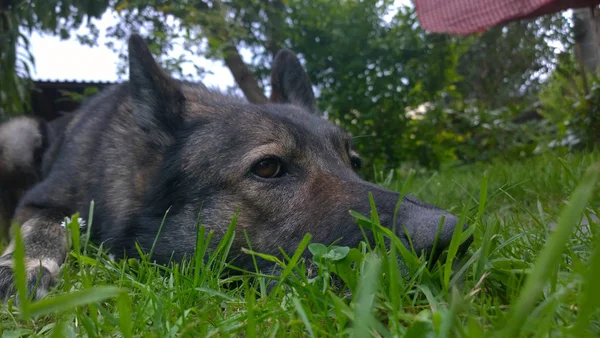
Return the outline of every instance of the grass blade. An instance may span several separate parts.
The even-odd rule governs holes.
[[[489,182],[489,176],[485,172],[482,178],[481,186],[479,198],[479,202],[477,215],[476,222],[480,221],[486,206],[486,201]]]
[[[595,311],[600,308],[600,288],[594,285],[600,280],[600,236],[595,236],[595,249],[589,261],[588,267],[584,275],[583,282],[583,286],[579,296],[578,302],[579,304],[577,321],[575,325],[575,332],[574,336],[584,336],[584,332],[594,312]]]
[[[300,301],[297,297],[293,297],[292,301],[297,312],[301,319],[304,324],[305,325],[310,337],[314,337],[314,333],[309,319]]]
[[[573,193],[567,206],[562,210],[560,219],[555,231],[550,237],[539,256],[521,292],[521,295],[512,308],[509,313],[507,323],[505,329],[498,335],[504,337],[513,337],[517,335],[526,321],[551,273],[561,261],[560,258],[574,228],[581,216],[589,199],[592,194],[600,172],[600,164],[595,164],[588,168],[584,176]]]
[[[28,307],[26,270],[25,267],[25,253],[24,244],[22,238],[20,226],[16,224],[13,227],[14,240],[15,246],[13,253],[13,260],[14,278],[16,286],[18,301],[21,308],[22,316],[27,319],[30,315]]]
[[[171,207],[169,207],[165,213],[162,220],[156,235],[153,242],[150,252],[148,255],[148,261],[151,261],[155,248],[162,230]]]
[[[119,288],[111,286],[99,286],[92,288],[60,295],[50,298],[43,299],[38,302],[30,304],[28,311],[28,315],[32,317],[67,311],[75,307],[98,302],[108,298],[118,297],[122,291]]]
[[[289,261],[282,273],[281,273],[279,281],[276,287],[277,288],[285,281],[292,271],[297,265],[304,252],[309,244],[312,237],[310,234],[306,234],[302,240],[299,244],[293,256]]]
[[[381,261],[374,253],[370,253],[365,259],[364,264],[364,272],[360,278],[356,298],[354,316],[354,326],[352,329],[351,337],[357,337],[361,338],[370,336],[371,329],[375,322],[372,312],[375,303],[375,299],[379,280],[379,274],[381,266]]]
[[[459,246],[462,242],[463,227],[465,223],[466,217],[466,212],[467,210],[465,206],[458,220],[457,225],[454,230],[453,234],[448,250],[446,261],[444,267],[444,286],[446,289],[449,287],[450,279],[452,272],[452,264],[457,255]]]
[[[126,292],[122,292],[118,297],[117,305],[119,317],[119,326],[124,338],[131,338],[132,336],[131,308],[131,301],[128,294]]]

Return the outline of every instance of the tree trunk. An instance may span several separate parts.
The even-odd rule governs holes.
[[[600,67],[600,17],[593,15],[593,10],[589,8],[583,8],[574,10],[574,21],[575,41],[581,51],[581,58],[587,70],[593,73],[597,73]]]
[[[283,18],[284,8],[283,4],[281,0],[274,0],[270,1],[266,1],[266,9],[265,9],[268,20],[266,49],[270,52],[272,57],[274,58],[281,48],[281,45],[283,41],[283,33],[284,25]]]
[[[224,49],[224,62],[229,69],[238,85],[249,102],[259,104],[267,103],[267,99],[259,85],[255,77],[244,62],[236,46],[231,45]]]
[[[245,63],[228,31],[227,24],[226,14],[222,7],[221,1],[214,1],[210,4],[204,1],[197,1],[195,4],[196,9],[207,12],[210,11],[214,17],[210,20],[200,19],[200,25],[204,28],[206,33],[217,39],[223,47],[222,52],[223,60],[233,76],[237,84],[244,94],[247,100],[252,103],[261,104],[266,103],[267,99],[256,78]]]
[[[588,95],[589,91],[585,71],[598,75],[600,68],[600,17],[593,14],[597,9],[583,8],[574,11],[574,34],[576,46],[576,53],[581,70],[585,88],[585,94]],[[592,97],[591,103],[588,98],[588,104],[592,106],[587,108],[587,119],[585,127],[587,146],[593,148],[600,144],[600,115],[594,105],[595,101]]]

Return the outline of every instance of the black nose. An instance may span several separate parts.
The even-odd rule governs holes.
[[[413,215],[407,221],[406,226],[414,248],[417,253],[423,251],[430,253],[436,246],[436,250],[443,250],[447,248],[451,242],[454,231],[458,222],[458,218],[448,213],[433,212],[428,209]]]
[[[433,252],[433,257],[437,258],[450,244],[459,221],[457,217],[442,209],[421,201],[410,195],[403,195],[399,208],[397,206],[399,194],[371,184],[362,183],[355,186],[357,195],[367,195],[367,192],[372,192],[382,223],[387,227],[394,227],[397,235],[410,250],[410,244],[417,254],[426,253],[428,258]],[[464,253],[472,242],[472,238],[468,238],[459,248],[459,254]],[[357,210],[365,210],[367,214],[371,208],[364,204]],[[469,228],[463,224],[463,230]],[[410,237],[410,243],[406,237]]]
[[[441,252],[448,248],[452,240],[454,233],[459,221],[457,217],[445,211],[422,202],[410,197],[406,197],[403,201],[400,207],[398,221],[401,229],[398,235],[402,237],[406,237],[404,230],[405,227],[417,254],[424,252],[429,256],[433,253],[433,256],[437,258]],[[465,253],[472,241],[472,236],[459,247],[459,254]],[[467,229],[468,225],[463,225],[463,231]]]

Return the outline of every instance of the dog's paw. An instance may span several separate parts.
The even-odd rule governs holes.
[[[59,269],[54,269],[54,264],[49,264],[43,260],[27,260],[26,265],[26,282],[27,298],[34,300],[38,300],[45,296],[56,283],[56,276]],[[0,299],[5,302],[12,296],[17,294],[17,288],[15,284],[14,269],[13,271],[12,264],[5,262],[0,263]]]

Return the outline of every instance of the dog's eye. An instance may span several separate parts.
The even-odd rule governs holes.
[[[360,170],[362,167],[362,160],[360,157],[356,156],[351,156],[351,164],[353,169],[356,170]]]
[[[261,160],[252,167],[252,173],[257,176],[263,178],[276,178],[282,176],[284,172],[283,170],[281,161],[278,158],[272,157]]]

